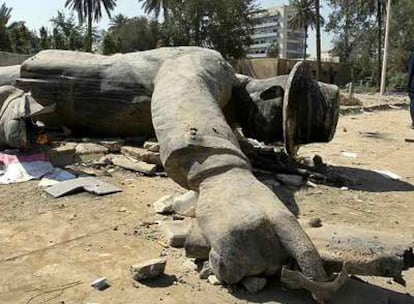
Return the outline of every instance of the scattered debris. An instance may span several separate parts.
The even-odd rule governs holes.
[[[59,168],[55,168],[54,171],[49,173],[44,176],[43,177],[38,186],[41,187],[49,187],[59,183],[60,182],[68,180],[75,179],[76,177],[75,175],[69,172]]]
[[[99,142],[100,144],[106,148],[107,148],[110,153],[120,153],[121,149],[121,148],[124,144],[125,141],[121,139],[107,139]]]
[[[182,221],[166,221],[168,222],[163,222],[161,223],[161,227],[163,234],[167,241],[167,245],[177,248],[182,248],[191,228],[191,224],[190,222]]]
[[[80,159],[80,160],[84,162],[88,162],[99,159],[109,152],[108,148],[105,147],[101,145],[93,143],[79,143],[76,147],[76,154]]]
[[[121,148],[121,153],[125,155],[130,156],[136,159],[136,160],[145,162],[150,164],[154,164],[160,166],[162,166],[160,155],[159,153],[152,152],[145,149],[136,147],[129,146],[125,146]]]
[[[159,152],[160,150],[160,146],[158,142],[157,142],[148,141],[144,143],[143,148],[149,151],[154,152]]]
[[[138,281],[142,280],[153,279],[158,277],[164,273],[166,265],[166,261],[167,262],[165,258],[157,258],[159,259],[154,259],[150,260],[134,265],[130,267],[130,271],[134,280]]]
[[[45,153],[40,153],[29,155],[23,155],[0,153],[0,164],[3,164],[3,173],[0,177],[0,184],[9,184],[30,181],[28,180],[38,179],[49,173],[53,171],[54,169],[53,165],[49,162]]]
[[[256,277],[246,277],[242,282],[243,285],[249,293],[254,294],[259,292],[264,289],[267,283],[267,282],[266,278]]]
[[[111,159],[112,163],[117,166],[126,169],[133,171],[142,173],[146,175],[153,175],[155,172],[158,166],[151,164],[141,161],[137,161],[135,162],[131,160],[125,156],[121,155],[115,155],[111,157]]]
[[[72,164],[76,161],[75,157],[76,153],[76,149],[77,143],[68,142],[56,147],[51,148],[48,152],[49,160],[55,167],[64,167]]]
[[[389,178],[395,180],[401,180],[401,176],[398,175],[388,170],[375,170],[375,172],[376,172],[387,178]]]
[[[92,283],[91,281],[91,286],[96,289],[102,291],[110,287],[110,285],[105,277],[104,277],[96,279]]]
[[[213,275],[213,273],[209,266],[209,262],[208,261],[204,261],[201,269],[199,273],[199,278],[205,280],[211,275]]]
[[[82,177],[80,178],[74,179],[61,182],[45,189],[46,192],[56,198],[76,192],[82,190],[99,195],[105,195],[123,191],[118,187],[108,183],[102,181],[96,178],[92,177]]]
[[[182,195],[170,195],[164,196],[153,204],[156,213],[164,214],[175,213],[187,217],[195,217],[196,213],[196,209],[198,200],[198,193],[194,191],[189,191]]]
[[[209,283],[213,285],[221,285],[221,283],[218,278],[214,275],[210,275],[207,280],[208,280]]]
[[[322,226],[322,220],[320,218],[316,217],[315,218],[311,218],[308,223],[310,227],[315,228],[323,227]]]

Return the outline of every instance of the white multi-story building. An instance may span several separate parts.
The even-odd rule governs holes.
[[[250,45],[247,57],[250,58],[259,58],[268,57],[268,51],[275,46],[279,48],[279,58],[303,58],[303,55],[305,43],[305,34],[304,30],[293,30],[289,25],[289,20],[294,16],[295,12],[294,8],[292,6],[284,5],[282,6],[272,7],[258,11],[252,14],[251,17],[254,21],[254,32],[251,37],[253,41],[252,45]]]

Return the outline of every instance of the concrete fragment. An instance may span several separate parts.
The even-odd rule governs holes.
[[[156,213],[165,214],[172,213],[173,211],[173,201],[174,203],[173,195],[166,195],[168,196],[164,196],[155,202],[153,204],[154,208]]]
[[[90,162],[95,160],[99,160],[101,158],[107,153],[110,151],[105,147],[101,145],[93,143],[81,143],[76,146],[76,154],[80,161],[85,162]]]
[[[75,160],[75,156],[77,143],[64,143],[63,145],[53,148],[48,151],[48,157],[50,162],[56,167],[63,167],[71,164],[76,161]]]
[[[153,279],[158,277],[164,273],[166,265],[166,261],[167,262],[165,258],[160,258],[158,259],[154,259],[150,260],[131,266],[130,269],[131,274],[134,280],[138,281],[142,280]]]
[[[199,195],[197,192],[193,191],[189,191],[184,194],[179,196],[175,197],[172,205],[173,211],[177,214],[182,215],[188,217],[196,217],[196,211]]]
[[[115,156],[111,158],[111,160],[114,165],[125,169],[134,171],[142,173],[148,175],[153,175],[158,167],[155,165],[140,161],[134,162],[122,155],[118,155],[120,156]]]
[[[191,224],[190,222],[182,221],[169,221],[165,222],[162,222],[161,227],[164,236],[167,241],[168,245],[177,248],[182,248],[191,228]]]
[[[76,153],[80,155],[97,154],[103,154],[108,153],[108,148],[105,147],[101,145],[93,143],[79,143],[76,147]]]
[[[173,212],[179,215],[190,217],[196,217],[196,209],[198,201],[198,193],[194,191],[189,191],[182,195],[168,195],[163,197],[154,203],[153,205],[156,213],[171,213]]]
[[[128,156],[131,156],[136,159],[140,161],[142,161],[160,166],[162,166],[160,155],[159,153],[155,153],[142,148],[135,147],[129,146],[125,146],[121,148],[121,153]]]
[[[221,285],[221,283],[218,278],[214,275],[210,275],[207,280],[208,280],[209,283],[213,285]]]
[[[103,195],[110,194],[123,191],[118,187],[110,184],[93,177],[82,177],[80,178],[74,179],[61,182],[45,189],[46,192],[56,198],[82,190],[93,193],[99,195]]]
[[[96,289],[101,291],[106,289],[110,286],[105,277],[104,277],[96,279],[92,283],[91,281],[91,286]]]
[[[259,292],[266,286],[267,282],[266,278],[256,277],[248,277],[243,280],[243,285],[249,293],[254,294]]]
[[[124,144],[124,140],[120,139],[106,139],[108,140],[104,140],[100,141],[100,144],[108,149],[109,152],[114,153],[119,153],[121,150],[121,148]]]
[[[323,227],[322,226],[322,220],[320,218],[316,217],[315,218],[311,218],[308,223],[310,227],[315,228]]]
[[[301,186],[304,182],[304,181],[303,177],[299,175],[287,174],[276,174],[276,178],[284,184],[287,185],[297,186],[295,187]]]
[[[207,261],[206,260],[203,264],[202,268],[199,273],[199,278],[205,280],[211,275],[213,275],[213,273],[209,266],[209,262]]]
[[[158,142],[148,141],[146,141],[143,146],[143,148],[149,151],[154,152],[159,152],[160,148],[160,146]]]

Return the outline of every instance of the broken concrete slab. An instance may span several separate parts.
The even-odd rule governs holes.
[[[167,261],[165,258],[157,258],[159,259],[154,259],[139,263],[130,267],[130,271],[132,276],[134,280],[138,281],[157,278],[158,277],[164,273]]]
[[[145,149],[131,146],[125,146],[121,148],[121,153],[125,155],[130,156],[140,161],[142,161],[160,166],[162,166],[160,155],[159,153],[152,152]]]
[[[100,140],[99,144],[107,148],[110,153],[118,153],[120,152],[123,145],[124,145],[125,141],[121,139],[106,139],[101,141]]]
[[[199,194],[194,191],[189,191],[184,194],[180,195],[170,195],[164,196],[153,204],[156,213],[164,214],[173,213],[184,216],[189,217],[196,217],[196,209],[198,201]]]
[[[160,146],[158,142],[148,141],[146,141],[143,146],[143,148],[149,151],[154,152],[159,152],[160,150]]]
[[[183,248],[186,238],[188,235],[191,228],[191,222],[185,221],[168,221],[166,222],[162,222],[161,225],[162,232],[166,240],[168,245],[177,248]]]
[[[76,154],[82,162],[89,162],[100,159],[102,157],[107,153],[109,152],[109,149],[101,145],[93,143],[79,143],[76,147]]]
[[[71,164],[76,161],[75,160],[76,149],[77,143],[64,143],[64,144],[57,147],[52,148],[47,152],[48,154],[49,161],[56,167],[63,167]]]
[[[242,282],[243,285],[249,293],[254,294],[259,292],[264,289],[267,283],[267,282],[266,278],[258,277],[246,277]]]
[[[214,275],[210,275],[207,280],[208,280],[209,283],[213,285],[220,285],[222,284],[218,278]]]
[[[156,172],[157,166],[153,164],[151,164],[141,161],[137,161],[135,162],[131,160],[125,156],[121,155],[117,155],[119,156],[111,156],[111,160],[114,165],[125,169],[133,171],[142,173],[148,175],[152,175]]]
[[[153,203],[154,208],[156,213],[163,214],[169,214],[173,212],[173,209],[174,195],[167,195],[160,198],[160,199]]]
[[[84,190],[85,191],[99,195],[105,195],[123,191],[118,187],[108,183],[102,181],[96,178],[92,177],[80,177],[80,178],[64,181],[45,189],[46,192],[56,198],[76,192]]]

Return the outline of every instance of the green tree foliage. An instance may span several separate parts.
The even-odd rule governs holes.
[[[82,50],[84,45],[85,37],[85,29],[80,25],[76,24],[75,19],[73,15],[66,17],[66,15],[60,11],[58,11],[57,16],[51,19],[52,27],[52,36],[49,42],[50,47],[55,49],[76,50]],[[41,37],[42,35],[42,29],[41,31]],[[43,37],[45,34],[43,31]],[[47,30],[46,35],[47,37]]]
[[[168,3],[168,12],[169,18],[164,23],[164,44],[173,46],[184,45],[192,45],[212,48],[217,50],[223,54],[223,56],[230,60],[244,57],[246,52],[247,47],[251,44],[252,20],[248,17],[255,9],[255,0],[193,0],[189,1],[177,0],[170,0]]]
[[[108,16],[111,17],[111,13],[116,6],[116,0],[66,0],[65,7],[69,8],[77,12],[79,19],[80,23],[87,21],[87,34],[86,51],[91,52],[93,43],[93,21],[99,22],[102,17],[102,8],[104,8]]]
[[[136,17],[124,20],[119,24],[116,25],[114,20],[112,20],[112,25],[109,32],[105,35],[103,48],[103,52],[107,54],[118,52],[124,53],[136,51],[140,51],[152,49],[157,47],[159,40],[163,39],[161,25],[155,20],[149,20],[145,17]]]
[[[7,24],[9,23],[11,16],[12,8],[7,7],[5,3],[4,2],[0,8],[0,50],[3,51],[11,51],[11,45],[8,28]]]
[[[169,17],[168,11],[170,7],[170,2],[171,4],[172,0],[139,0],[139,2],[143,2],[142,7],[147,14],[154,13],[155,17],[158,18],[162,8],[164,16],[164,20],[168,20],[169,19],[168,15]]]
[[[267,52],[267,56],[270,58],[278,58],[280,54],[280,49],[278,44],[272,43]]]

